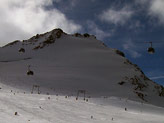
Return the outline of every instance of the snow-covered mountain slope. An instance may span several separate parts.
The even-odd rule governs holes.
[[[112,96],[119,97],[142,102],[149,103],[160,106],[164,106],[164,88],[148,79],[140,69],[125,58],[123,53],[115,49],[108,48],[100,41],[99,41],[93,36],[87,35],[89,34],[81,35],[79,34],[69,35],[63,32],[59,28],[52,31],[41,35],[37,35],[28,40],[22,42],[18,41],[11,43],[1,48],[0,49],[0,78],[2,83],[15,88],[20,89],[21,92],[30,92],[34,84],[40,86],[41,94],[46,93],[53,94],[73,95],[77,95],[77,90],[85,90],[87,96],[96,97],[102,97],[100,96],[108,97]],[[27,76],[28,65],[31,65],[30,69],[34,72],[33,76]]]

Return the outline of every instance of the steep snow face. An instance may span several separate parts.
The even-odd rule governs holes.
[[[97,40],[94,36],[77,34],[73,35],[69,35],[63,32],[59,28],[52,31],[41,35],[37,35],[28,40],[21,42],[16,42],[3,47],[0,50],[0,76],[3,83],[25,90],[30,92],[33,85],[39,85],[42,93],[46,93],[48,90],[50,94],[60,93],[65,94],[76,94],[78,90],[85,90],[88,96],[90,95],[98,97],[103,96],[117,96],[150,103],[161,106],[164,106],[160,101],[164,101],[163,94],[164,96],[164,90],[162,86],[158,85],[147,78],[140,69],[125,58],[123,53],[117,50],[106,47],[102,42]],[[34,72],[34,76],[27,76],[27,65],[31,65],[30,69]],[[55,88],[55,92],[51,90]],[[24,51],[19,49],[23,48]]]

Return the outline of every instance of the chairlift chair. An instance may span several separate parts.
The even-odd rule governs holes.
[[[27,75],[34,75],[34,72],[30,70],[30,64],[28,67]]]
[[[25,49],[24,48],[20,48],[19,51],[20,53],[24,53],[25,51]]]
[[[152,42],[147,42],[151,44],[151,46],[149,47],[147,51],[149,52],[147,53],[154,54],[155,52],[155,50],[152,46]]]

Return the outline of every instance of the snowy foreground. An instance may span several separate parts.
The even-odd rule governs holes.
[[[163,116],[164,112],[164,108],[162,108],[138,102],[131,101],[126,99],[113,97],[105,98],[89,98],[87,102],[80,98],[76,101],[75,96],[71,96],[67,98],[64,96],[50,95],[23,93],[13,88],[11,93],[11,88],[1,85],[2,89],[0,91],[0,123],[57,123],[164,123],[164,118]],[[127,111],[124,109],[127,108]],[[17,115],[14,113],[17,112]]]

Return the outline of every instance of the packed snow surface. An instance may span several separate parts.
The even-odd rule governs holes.
[[[49,95],[37,94],[23,93],[16,89],[0,85],[2,88],[0,92],[0,122],[3,123],[60,123],[164,123],[164,118],[163,116],[164,112],[163,108],[138,102],[131,101],[125,98],[110,97],[106,98],[100,97],[102,98],[88,98],[88,102],[83,100],[83,98],[75,99],[75,96],[70,96],[65,99],[65,96]],[[14,113],[17,112],[17,115]]]

